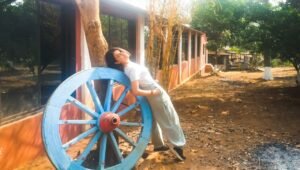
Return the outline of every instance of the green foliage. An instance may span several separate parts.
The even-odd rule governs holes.
[[[291,0],[288,3],[280,5],[281,9],[276,12],[276,25],[275,29],[277,30],[276,35],[277,39],[279,40],[278,45],[275,51],[275,52],[279,54],[281,59],[284,60],[288,60],[293,63],[293,64],[298,73],[299,72],[300,66],[300,50],[299,46],[300,42],[300,17],[299,2]]]
[[[241,29],[242,23],[244,22],[244,18],[239,16],[242,14],[242,10],[239,7],[243,5],[242,1],[236,0],[224,0],[220,1],[216,0],[208,0],[206,1],[202,1],[195,7],[192,18],[192,26],[203,31],[208,35],[209,41],[207,46],[209,50],[217,51],[221,49],[226,46],[230,45],[239,44],[240,40],[238,36],[236,36],[237,31]]]
[[[21,1],[6,1],[0,5],[0,70],[20,70],[29,69],[33,74],[40,73],[51,63],[59,58],[63,55],[62,42],[62,34],[61,27],[62,21],[60,17],[61,13],[59,11],[57,6],[55,5],[48,4],[42,1],[38,2],[35,0],[25,0]]]
[[[279,57],[283,62],[290,61],[298,72],[300,68],[300,50],[299,46],[300,42],[300,0],[287,0],[286,3],[282,3],[278,6],[273,6],[266,0],[207,0],[197,4],[193,13],[192,24],[195,28],[199,29],[207,33],[209,41],[208,49],[216,51],[226,46],[232,46],[249,51],[253,54],[263,54],[267,58],[274,57]]]
[[[263,53],[267,50],[274,48],[275,43],[272,30],[269,28],[272,28],[273,24],[274,13],[272,12],[270,4],[266,2],[252,1],[248,1],[244,13],[245,18],[244,29],[241,30],[239,35],[241,36],[242,42],[241,46],[248,49],[253,53]]]
[[[0,62],[0,67],[9,68],[13,69],[15,67],[11,64],[23,64],[33,70],[33,66],[37,64],[37,60],[38,48],[36,39],[34,37],[38,38],[37,29],[39,28],[35,27],[38,21],[36,15],[37,11],[35,9],[35,1],[31,0],[24,0],[24,3],[6,4],[3,2],[0,7]]]
[[[276,58],[272,60],[272,66],[275,67],[292,66],[293,66],[291,62],[289,61],[284,61],[279,58]]]

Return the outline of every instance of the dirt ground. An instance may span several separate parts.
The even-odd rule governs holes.
[[[149,169],[161,170],[176,169],[180,170],[184,169],[203,170],[226,169],[300,169],[300,88],[296,87],[295,79],[296,71],[292,68],[272,68],[274,80],[270,81],[265,81],[261,78],[264,73],[259,71],[255,72],[237,71],[221,72],[216,75],[196,76],[177,89],[171,92],[172,99],[180,117],[182,127],[186,136],[187,142],[184,151],[187,158],[184,162],[178,162],[170,152],[152,152],[153,146],[150,144],[146,151],[149,155],[143,159],[142,157],[134,169],[140,170]],[[19,169],[54,169],[45,156]]]

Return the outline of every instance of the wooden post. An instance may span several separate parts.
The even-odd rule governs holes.
[[[144,36],[144,28],[145,24],[144,17],[140,15],[137,16],[136,31],[136,57],[138,63],[142,65],[145,65],[145,57]]]
[[[191,74],[191,43],[192,45],[191,41],[191,37],[192,35],[190,29],[188,32],[188,76],[192,75]]]
[[[194,55],[195,65],[195,70],[193,70],[197,72],[198,70],[198,66],[197,68],[198,64],[197,65],[198,61],[198,54],[197,53],[198,49],[197,51],[198,43],[198,34],[199,33],[195,32],[194,39],[195,44],[194,45],[194,53],[195,57]]]
[[[179,42],[178,47],[178,80],[180,85],[182,81],[182,31],[181,29],[178,33],[179,38],[178,41],[179,41],[178,44]]]

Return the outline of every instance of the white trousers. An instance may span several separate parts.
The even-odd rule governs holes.
[[[164,136],[166,140],[174,146],[180,147],[184,146],[186,142],[180,123],[178,115],[175,109],[169,96],[165,90],[157,84],[147,86],[141,88],[144,89],[153,89],[157,88],[160,89],[161,93],[160,95],[154,96],[147,96],[148,101],[151,107],[153,116],[152,141],[152,144],[153,142],[155,148],[159,147],[164,145],[163,135]]]

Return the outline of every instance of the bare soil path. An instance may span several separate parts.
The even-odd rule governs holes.
[[[197,75],[182,86],[171,92],[171,96],[175,106],[179,114],[182,126],[187,139],[187,144],[184,151],[188,159],[183,162],[178,162],[170,152],[152,152],[153,146],[150,144],[146,151],[150,155],[140,160],[135,169],[156,169],[166,170],[199,169],[203,170],[228,169],[300,169],[300,88],[296,87],[295,78],[296,73],[293,68],[273,68],[274,81],[265,81],[261,79],[263,72],[248,72],[242,71],[226,72],[222,72],[217,75],[202,77]],[[54,169],[45,156],[38,159],[18,169]]]
[[[300,88],[296,88],[295,77],[296,73],[293,68],[273,68],[274,81],[265,81],[261,78],[263,73],[261,72],[222,72],[217,76],[211,76],[203,77],[197,76],[176,90],[172,91],[171,95],[176,108],[180,116],[182,126],[187,138],[187,144],[185,148],[185,153],[188,158],[182,163],[175,163],[170,154],[162,153],[146,159],[142,164],[136,168],[141,169],[230,169],[300,169]],[[283,157],[282,159],[273,158],[274,156]]]

